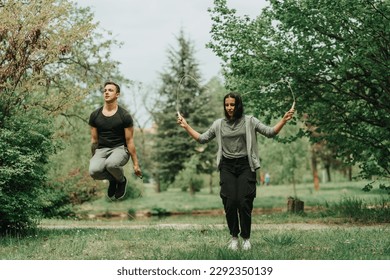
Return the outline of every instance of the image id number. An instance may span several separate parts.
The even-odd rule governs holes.
[[[271,267],[210,267],[210,275],[262,275],[269,275],[273,272],[273,268]]]

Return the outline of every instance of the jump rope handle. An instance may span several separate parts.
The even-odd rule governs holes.
[[[290,109],[291,110],[295,109],[295,103],[296,105],[295,99],[295,95],[292,89],[290,82],[287,80],[287,84],[291,92],[293,99],[293,103]]]
[[[296,109],[295,108],[295,106],[296,102],[294,100],[292,106],[290,110]]]

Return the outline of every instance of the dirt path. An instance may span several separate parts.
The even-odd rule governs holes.
[[[149,229],[153,228],[158,229],[167,229],[188,230],[197,229],[201,230],[208,229],[225,229],[227,225],[223,224],[203,225],[200,224],[164,223],[152,225],[142,225],[116,224],[84,224],[73,223],[69,224],[50,225],[46,224],[40,225],[40,228],[45,229],[115,229]],[[377,228],[390,229],[390,225],[367,225],[345,224],[342,225],[338,224],[327,224],[305,223],[285,223],[283,224],[252,224],[252,229],[255,230],[319,230],[341,228],[363,227],[366,228]]]

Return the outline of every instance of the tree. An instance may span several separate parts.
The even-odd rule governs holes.
[[[149,173],[153,168],[152,148],[153,146],[153,135],[155,132],[155,125],[152,121],[153,108],[154,104],[159,104],[156,90],[154,86],[148,85],[138,82],[134,82],[128,90],[130,94],[130,98],[127,103],[136,128],[135,131],[135,144],[137,148],[137,153],[143,174],[144,181],[149,181],[151,174]]]
[[[168,51],[168,64],[161,76],[162,84],[159,90],[159,94],[162,98],[156,106],[157,110],[153,114],[157,127],[157,133],[155,143],[155,159],[156,163],[155,172],[156,181],[162,186],[161,189],[165,189],[173,182],[176,175],[183,167],[184,162],[188,160],[193,154],[203,152],[202,157],[212,157],[207,145],[198,149],[198,144],[187,135],[176,123],[176,111],[180,109],[180,112],[191,124],[196,129],[203,130],[208,127],[214,114],[212,109],[209,104],[210,96],[206,91],[205,87],[201,85],[201,77],[198,66],[194,56],[194,51],[193,44],[186,38],[182,30],[177,38],[178,46],[177,50],[170,48]],[[196,168],[200,172],[202,168],[201,164]],[[200,162],[205,162],[203,158]]]
[[[299,126],[285,126],[281,132],[279,133],[277,137],[271,139],[264,137],[259,137],[258,141],[259,143],[261,162],[261,172],[269,172],[271,175],[273,184],[304,183],[305,174],[308,172],[309,160],[309,143],[308,139],[304,138],[297,139],[292,142],[283,139],[287,138],[288,135],[292,135],[297,132]]]
[[[389,1],[373,0],[340,1],[320,0],[289,0],[283,1],[271,0],[269,5],[254,21],[247,17],[237,17],[233,9],[228,8],[225,0],[216,0],[214,9],[210,10],[213,22],[212,32],[212,42],[208,45],[224,62],[224,71],[228,87],[253,91],[249,94],[253,111],[268,111],[270,119],[282,115],[292,102],[291,94],[288,87],[288,81],[297,95],[296,108],[299,114],[308,116],[307,123],[316,130],[302,130],[298,135],[308,135],[313,143],[320,142],[325,140],[330,149],[337,151],[337,156],[350,164],[359,164],[361,168],[361,177],[368,178],[375,176],[390,178],[390,129],[390,81],[388,76],[390,56],[390,8]]]
[[[208,96],[208,102],[207,106],[210,110],[209,114],[211,114],[210,119],[210,126],[212,119],[219,117],[224,117],[223,98],[226,93],[223,83],[220,77],[213,77],[206,85],[206,93]],[[207,144],[207,149],[202,150],[207,152],[206,153],[202,153],[200,158],[202,167],[202,172],[209,175],[209,183],[208,181],[209,189],[209,193],[214,193],[213,188],[214,184],[213,179],[213,175],[216,170],[216,163],[217,141],[212,141]],[[216,185],[219,186],[219,183]],[[201,147],[204,148],[204,146]]]
[[[52,154],[61,147],[55,138],[59,133],[54,133],[58,118],[85,120],[85,108],[89,106],[88,100],[84,102],[87,95],[98,90],[104,78],[117,76],[121,77],[116,69],[116,63],[111,60],[107,51],[115,41],[102,40],[95,31],[96,25],[92,23],[92,15],[88,9],[78,8],[70,2],[62,0],[18,1],[10,0],[0,2],[0,13],[2,20],[0,27],[0,143],[2,153],[0,157],[0,202],[2,206],[0,210],[0,232],[14,232],[33,228],[42,216],[42,212],[50,203],[49,198],[54,193],[48,182],[48,162]]]
[[[175,176],[175,180],[173,185],[178,188],[181,188],[182,191],[189,191],[190,195],[195,195],[195,193],[200,191],[201,187],[203,184],[203,182],[199,175],[197,175],[197,167],[199,164],[199,155],[197,154],[193,154],[189,160],[185,162],[184,163],[183,169],[179,171],[179,173]]]

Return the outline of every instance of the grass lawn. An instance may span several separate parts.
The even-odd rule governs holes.
[[[188,226],[184,227],[173,225],[159,226],[127,227],[123,225],[116,227],[89,228],[77,227],[65,229],[40,229],[33,235],[24,238],[10,237],[3,238],[0,242],[0,259],[17,260],[123,260],[129,259],[136,260],[219,260],[223,259],[252,260],[266,259],[273,260],[390,260],[390,228],[386,226],[348,226],[312,227],[306,228],[279,226],[270,228],[266,225],[261,225],[253,229],[251,238],[252,242],[252,251],[231,251],[227,249],[229,237],[225,227],[217,225],[203,225],[195,227]]]
[[[387,193],[378,189],[365,194],[361,189],[366,182],[340,183],[323,184],[318,192],[313,191],[310,185],[298,185],[297,190],[298,197],[305,202],[305,213],[297,215],[287,212],[287,197],[294,195],[291,186],[280,186],[258,187],[251,235],[252,251],[231,251],[227,249],[229,236],[217,188],[212,195],[205,189],[193,196],[176,189],[171,189],[162,193],[156,193],[149,184],[144,186],[142,197],[115,202],[106,199],[102,189],[102,197],[76,208],[78,215],[95,215],[94,219],[43,220],[35,232],[27,236],[3,236],[0,240],[0,259],[5,260],[187,260],[258,260],[262,259],[271,260],[390,260],[390,227],[388,222],[380,222],[369,215],[381,215],[382,220],[389,221],[389,197]],[[212,215],[181,215],[142,217],[131,219],[127,217],[111,219],[99,218],[102,213],[136,213],[144,211],[190,213],[196,210],[211,210],[218,210]],[[377,213],[375,206],[382,204],[383,209]],[[338,211],[344,211],[341,217]],[[334,203],[337,207],[329,208]]]
[[[111,201],[105,196],[106,188],[102,189],[100,197],[93,201],[77,207],[76,212],[81,215],[103,214],[116,213],[130,213],[146,211],[158,213],[171,212],[185,212],[189,213],[195,210],[206,210],[215,209],[223,211],[223,207],[219,194],[219,188],[215,187],[212,194],[207,188],[201,190],[200,192],[193,196],[178,189],[172,188],[160,193],[155,192],[152,185],[144,184],[141,197],[136,199],[128,199],[121,201]],[[339,202],[344,197],[362,199],[367,203],[371,203],[375,204],[384,197],[388,197],[387,193],[377,188],[367,193],[361,190],[367,182],[361,181],[356,182],[329,183],[321,184],[320,191],[314,191],[312,184],[301,184],[296,186],[297,196],[304,201],[306,207],[310,208],[323,206],[327,203]],[[254,202],[254,209],[274,209],[287,210],[287,198],[295,195],[292,186],[288,185],[277,185],[275,186],[259,186],[257,189],[257,196]]]

